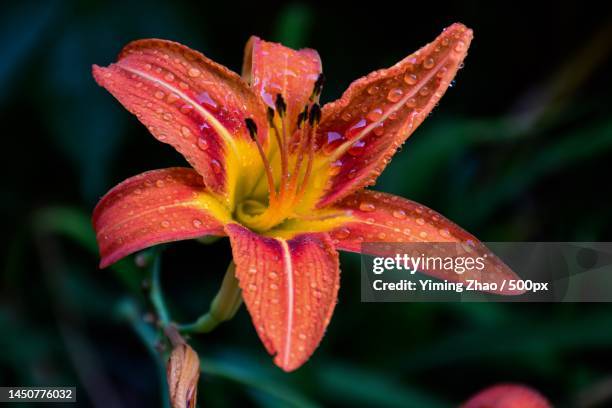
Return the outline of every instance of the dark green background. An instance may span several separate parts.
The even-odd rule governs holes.
[[[152,310],[140,287],[146,272],[135,267],[131,257],[113,270],[100,270],[89,218],[96,201],[115,184],[142,171],[185,164],[178,154],[156,140],[90,76],[90,64],[109,64],[128,40],[155,36],[179,41],[238,71],[245,42],[252,33],[296,47],[311,46],[320,52],[328,80],[322,100],[335,100],[353,79],[395,62],[434,38],[446,25],[459,20],[475,30],[475,38],[465,67],[439,106],[400,151],[374,188],[403,195],[440,211],[485,241],[612,241],[610,163],[612,159],[612,119],[610,115],[612,20],[606,7],[583,1],[560,1],[547,5],[466,1],[446,4],[440,2],[345,4],[198,2],[17,1],[4,3],[0,15],[0,115],[2,127],[2,273],[0,277],[0,385],[77,385],[79,406],[162,406],[159,357],[142,339],[156,332],[142,317]],[[324,340],[312,359],[295,373],[285,374],[274,366],[257,337],[244,307],[234,320],[192,340],[203,361],[200,406],[258,405],[391,406],[454,406],[493,382],[516,381],[538,388],[558,406],[588,406],[604,390],[598,406],[612,405],[612,387],[604,385],[612,378],[612,307],[605,304],[360,304],[358,257],[344,255],[339,303]],[[226,239],[207,246],[193,241],[169,245],[162,258],[162,284],[175,319],[187,322],[206,310],[231,256]]]

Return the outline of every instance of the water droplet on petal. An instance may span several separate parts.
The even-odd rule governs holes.
[[[192,221],[192,225],[196,228],[201,228],[203,224],[201,220],[199,219],[193,219]]]
[[[211,162],[211,166],[213,171],[215,174],[219,174],[222,172],[222,168],[221,165],[218,160],[214,159]]]
[[[170,222],[165,220],[161,222],[161,227],[164,228],[168,228],[170,226]]]
[[[423,63],[423,67],[426,69],[432,69],[435,64],[435,60],[434,62],[433,58],[427,58]]]
[[[154,95],[155,97],[155,98],[159,99],[163,99],[165,95],[164,92],[160,91],[156,91]]]
[[[393,211],[393,216],[398,219],[405,219],[406,217],[406,212],[400,209],[398,210]]]
[[[182,133],[183,137],[188,138],[190,135],[191,137],[191,132],[189,128],[185,126],[182,126],[181,129],[181,135]]]
[[[353,144],[348,150],[348,153],[352,156],[359,156],[363,154],[365,150],[364,148],[366,144],[363,140],[359,140]]]
[[[323,147],[323,152],[326,154],[330,154],[341,144],[343,137],[340,133],[334,132],[327,132],[327,138],[326,143]]]
[[[164,187],[164,183],[165,184],[163,180],[157,180],[156,183],[155,183],[158,188],[160,188]]]
[[[414,221],[419,225],[423,225],[425,224],[425,220],[422,218],[418,218]]]
[[[417,104],[417,102],[415,98],[409,98],[406,102],[406,107],[411,108],[415,108]]]
[[[462,41],[458,41],[454,48],[454,50],[457,52],[459,52],[463,51],[465,47],[465,43]]]
[[[336,230],[334,236],[339,239],[344,239],[350,236],[350,231],[348,228],[344,227],[340,228],[341,229]]]
[[[371,212],[375,210],[376,208],[376,206],[374,204],[366,202],[362,202],[359,206],[359,209],[362,211],[367,212]]]
[[[193,78],[200,76],[201,72],[199,69],[195,68],[191,68],[188,71],[188,75],[191,77],[195,77]]]
[[[451,237],[451,235],[448,229],[441,229],[440,228],[439,233],[442,237],[449,238]]]
[[[374,86],[369,87],[367,91],[368,93],[368,94],[372,95],[376,94],[379,90],[379,87],[376,85],[372,85]]]
[[[404,76],[404,81],[409,85],[413,85],[417,83],[418,82],[418,78],[416,74],[413,74],[409,73]]]
[[[205,138],[204,137],[200,137],[199,139],[198,137],[197,145],[201,150],[205,151],[209,148],[209,144]]]
[[[382,109],[378,108],[376,108],[374,109],[368,113],[367,118],[369,120],[373,122],[380,120],[382,117],[383,113]]]
[[[403,92],[401,89],[397,88],[396,88],[394,89],[393,89],[388,93],[387,98],[390,102],[396,102],[400,100],[403,94]]]

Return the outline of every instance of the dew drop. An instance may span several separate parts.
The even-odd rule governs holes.
[[[248,269],[248,273],[252,275],[257,273],[257,269],[255,267],[251,267]]]
[[[359,209],[362,211],[367,212],[371,212],[375,210],[376,208],[376,206],[374,204],[366,202],[362,202],[361,204],[360,202]]]
[[[342,161],[340,160],[334,161],[336,162],[331,163],[329,170],[329,174],[332,176],[334,176],[340,173],[342,166]]]
[[[201,228],[203,224],[201,220],[196,218],[192,220],[192,225],[196,228]]]
[[[462,41],[458,41],[454,48],[455,51],[457,52],[461,52],[463,51],[465,47],[465,43]]]
[[[191,132],[189,128],[185,126],[182,126],[181,129],[181,133],[183,137],[187,138],[191,136]]]
[[[274,290],[278,290],[278,285],[274,283],[273,283],[271,284],[270,285],[270,289]]]
[[[449,238],[451,237],[451,235],[448,229],[441,229],[440,228],[439,233],[442,237]]]
[[[165,184],[163,180],[157,180],[156,183],[155,183],[158,188],[160,188],[164,187],[164,183]]]
[[[172,81],[176,78],[175,77],[172,73],[168,73],[165,75],[165,79],[168,81]]]
[[[348,112],[343,112],[341,116],[342,120],[346,121],[347,122],[351,120],[352,119],[352,115]]]
[[[160,91],[156,91],[154,95],[155,97],[155,98],[159,99],[163,99],[165,95],[164,92]]]
[[[188,70],[188,74],[189,76],[194,78],[200,76],[201,72],[199,69],[195,68],[191,68]]]
[[[423,225],[425,224],[425,220],[424,219],[419,217],[420,218],[418,218],[414,221],[419,225]]]
[[[376,94],[379,90],[379,87],[376,85],[372,85],[374,86],[369,87],[367,91],[368,93],[368,94],[372,95]]]
[[[424,86],[420,89],[419,93],[421,96],[425,96],[429,94],[430,93],[430,89],[426,86]]]
[[[403,92],[401,89],[397,88],[396,88],[394,89],[393,89],[388,93],[387,98],[390,102],[396,102],[400,100],[403,94]]]
[[[163,116],[162,116],[165,121],[171,121],[173,118],[172,114],[168,113],[164,113]]]
[[[257,290],[257,286],[254,284],[249,284],[248,289],[251,292],[255,292]]]
[[[406,214],[405,211],[401,210],[397,210],[393,211],[393,216],[398,219],[404,219],[406,218]]]
[[[418,78],[416,74],[413,74],[409,73],[404,76],[404,81],[409,85],[413,85],[417,83],[418,82]]]
[[[428,234],[426,233],[428,232],[422,231],[419,234],[419,236],[422,238],[426,238]]]
[[[417,104],[417,102],[415,98],[409,98],[406,102],[406,107],[411,108],[415,108]]]
[[[165,220],[161,222],[161,227],[166,228],[168,228],[170,226],[170,222]]]
[[[348,150],[348,153],[352,156],[360,156],[364,153],[365,149],[364,148],[366,144],[363,140],[359,140],[353,144]]]
[[[377,136],[382,136],[380,135],[384,134],[384,126],[382,122],[380,125],[373,129],[373,133]]]
[[[340,133],[334,132],[327,132],[327,136],[326,143],[323,147],[323,152],[327,154],[328,154],[332,153],[341,142],[343,137]]]
[[[269,278],[273,280],[276,280],[278,278],[278,274],[274,272],[270,272],[268,275]]]
[[[423,63],[423,67],[426,69],[432,69],[435,64],[435,60],[434,62],[433,58],[427,58]]]
[[[381,108],[375,108],[367,114],[367,119],[373,122],[380,120],[382,118],[383,112]]]
[[[218,160],[214,159],[211,162],[211,166],[214,173],[216,174],[220,174],[222,170],[221,164],[220,164]]]
[[[205,138],[204,137],[200,137],[199,139],[198,137],[197,145],[201,150],[205,151],[209,148],[209,144]]]
[[[345,239],[349,237],[350,235],[350,230],[344,226],[336,231],[335,232],[334,236],[339,239]]]

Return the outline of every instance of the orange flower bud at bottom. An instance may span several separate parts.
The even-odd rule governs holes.
[[[167,368],[167,376],[171,405],[174,408],[192,408],[196,406],[197,390],[198,382],[200,371],[200,362],[197,354],[187,343],[180,343],[173,350],[168,361]]]

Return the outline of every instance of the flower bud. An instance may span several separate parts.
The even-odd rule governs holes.
[[[171,405],[174,408],[192,408],[196,406],[197,389],[200,370],[200,365],[197,353],[187,344],[183,342],[175,347],[172,352],[168,361],[167,368],[167,376]]]

